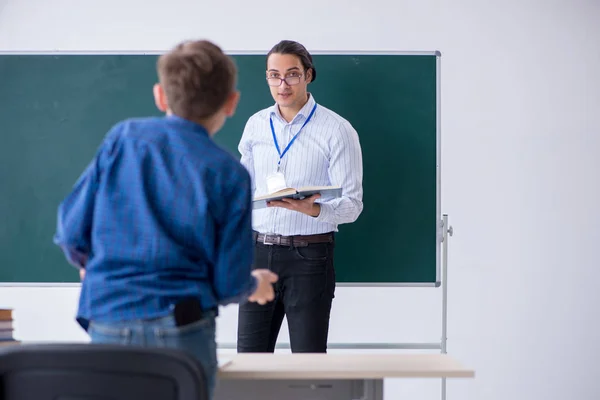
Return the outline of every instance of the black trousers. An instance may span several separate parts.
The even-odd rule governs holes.
[[[327,349],[330,313],[335,290],[335,273],[333,259],[334,243],[312,243],[305,247],[296,247],[272,245],[257,243],[255,247],[255,255],[253,268],[267,268],[280,276],[275,286],[275,300],[265,305],[248,302],[239,305],[237,352],[273,353],[284,316],[287,318],[292,353],[325,353]]]

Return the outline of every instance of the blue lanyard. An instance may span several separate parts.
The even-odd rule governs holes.
[[[281,160],[295,140],[300,132],[304,127],[310,120],[315,111],[317,105],[316,102],[313,108],[308,117],[300,129],[288,144],[282,153],[278,144],[273,124],[272,118],[270,116],[270,125],[275,146],[278,152],[279,156],[278,167],[280,166]]]

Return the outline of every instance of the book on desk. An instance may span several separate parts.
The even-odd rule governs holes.
[[[342,193],[342,188],[338,186],[305,186],[307,187],[293,188],[286,188],[267,194],[255,197],[253,200],[253,209],[267,208],[267,202],[280,200],[286,198],[301,200],[316,194],[321,194],[320,200],[328,200],[341,197]]]
[[[13,336],[14,327],[13,322],[12,309],[0,309],[0,344],[8,342],[14,342],[15,340]]]

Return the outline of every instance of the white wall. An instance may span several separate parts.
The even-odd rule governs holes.
[[[598,313],[600,270],[595,251],[600,235],[599,199],[600,133],[596,118],[600,113],[600,5],[599,1],[471,0],[440,0],[360,2],[356,0],[304,1],[296,3],[256,3],[240,0],[201,2],[171,0],[171,7],[158,0],[28,0],[10,0],[0,3],[0,50],[164,50],[185,37],[212,38],[227,50],[266,50],[283,37],[299,40],[312,50],[442,50],[443,212],[448,214],[456,232],[450,242],[449,353],[478,371],[475,380],[449,381],[448,400],[600,399],[600,368],[596,357],[600,356]],[[439,341],[439,289],[357,289],[343,288],[338,291],[331,337],[332,342],[400,341]],[[77,288],[0,288],[0,304],[17,308],[17,335],[24,340],[87,340],[73,321]],[[439,381],[417,381],[389,381],[386,385],[387,398],[438,399]],[[235,339],[235,307],[225,309],[219,324],[219,340],[231,342]]]

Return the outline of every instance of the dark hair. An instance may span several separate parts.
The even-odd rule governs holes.
[[[270,55],[275,53],[278,54],[289,54],[297,56],[300,59],[301,63],[306,71],[310,69],[312,70],[312,76],[311,83],[316,80],[316,70],[313,64],[312,56],[303,45],[297,42],[289,40],[283,40],[278,43],[271,49],[267,55],[267,63]]]
[[[165,92],[169,108],[175,115],[192,120],[198,120],[210,117],[216,113],[224,104],[231,93],[235,90],[237,69],[232,59],[223,52],[220,47],[207,40],[182,42],[169,52],[159,57],[157,64],[157,70],[160,82]]]

